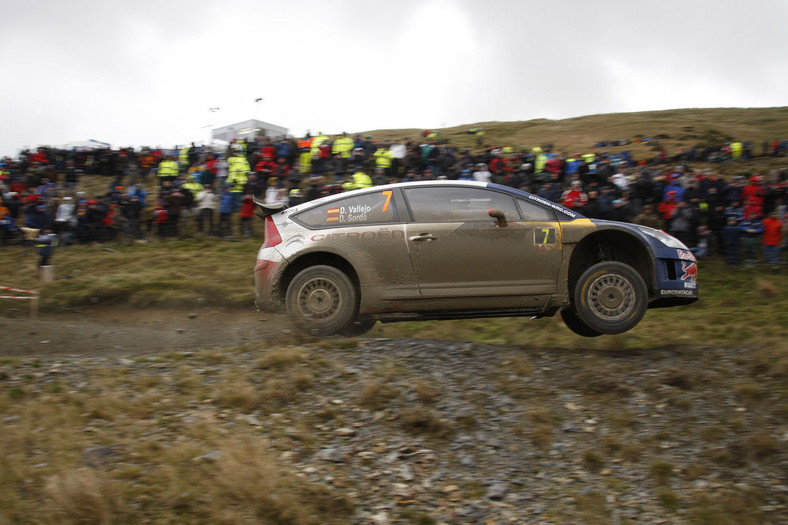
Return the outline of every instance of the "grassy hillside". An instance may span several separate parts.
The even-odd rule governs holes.
[[[629,150],[635,159],[646,160],[654,156],[658,147],[664,147],[669,154],[675,154],[693,147],[717,146],[736,140],[751,142],[755,154],[761,155],[763,141],[788,140],[788,107],[772,108],[735,108],[687,109],[594,115],[560,120],[539,119],[514,122],[483,122],[436,130],[440,137],[459,147],[476,148],[476,137],[466,132],[471,128],[482,127],[484,131],[484,144],[496,146],[510,145],[517,150],[553,143],[555,152],[573,153]],[[783,160],[759,159],[746,165],[720,166],[724,172],[731,174],[741,171],[752,171],[783,167],[787,164]],[[403,130],[377,130],[367,133],[382,141],[404,139],[421,140],[423,130],[407,129]],[[635,143],[625,146],[598,148],[594,146],[601,141],[628,139],[634,141],[641,138],[656,139],[648,143]]]

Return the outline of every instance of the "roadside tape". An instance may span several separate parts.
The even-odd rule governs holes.
[[[28,294],[30,296],[0,296],[0,299],[11,299],[30,300],[30,319],[36,319],[38,310],[39,300],[39,291],[26,290],[10,287],[0,286],[0,290],[5,290],[17,293]]]
[[[39,293],[36,291],[32,291],[19,289],[10,287],[6,287],[0,286],[0,290],[8,290],[13,292],[22,293],[32,294],[36,295]]]

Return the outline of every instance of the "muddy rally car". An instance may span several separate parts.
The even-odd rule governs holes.
[[[686,305],[698,300],[697,262],[689,248],[663,231],[626,223],[590,219],[543,198],[510,187],[471,181],[427,181],[384,185],[333,195],[289,208],[281,204],[268,205],[257,201],[259,216],[265,220],[265,241],[258,253],[254,271],[257,308],[270,312],[286,310],[297,327],[312,335],[360,336],[379,322],[518,316],[540,317],[558,314],[573,332],[588,337],[626,332],[636,326],[649,308]]]

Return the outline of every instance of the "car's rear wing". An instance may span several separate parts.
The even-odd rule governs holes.
[[[288,206],[281,202],[271,203],[267,203],[260,201],[256,198],[254,198],[254,203],[257,207],[259,209],[254,212],[257,216],[263,219],[287,208]]]

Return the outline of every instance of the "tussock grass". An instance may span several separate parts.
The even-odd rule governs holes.
[[[408,407],[401,410],[399,418],[402,428],[411,433],[428,437],[445,439],[453,434],[455,430],[451,423],[441,418],[439,414],[431,409],[417,406],[418,407]]]
[[[649,464],[649,471],[652,477],[657,484],[663,485],[668,483],[670,479],[674,474],[674,466],[668,462],[662,461],[657,461]]]
[[[306,352],[304,348],[276,348],[262,355],[256,362],[256,368],[269,370],[286,368],[299,363],[303,362],[306,357]]]
[[[48,501],[54,520],[59,523],[72,524],[110,524],[124,521],[128,510],[124,502],[117,483],[110,478],[104,473],[88,468],[82,468],[54,474],[45,481],[44,494]]]
[[[413,383],[413,389],[416,396],[419,401],[424,404],[433,404],[439,399],[440,393],[437,388],[428,381],[424,380],[418,380]]]
[[[755,489],[750,488],[743,490],[727,490],[715,493],[699,491],[693,495],[691,505],[687,513],[690,523],[701,525],[755,525],[763,523],[762,513],[759,508],[763,501],[763,496]]]
[[[398,388],[386,382],[378,381],[373,381],[365,384],[360,391],[357,403],[363,407],[372,410],[381,410],[391,405],[391,403],[400,393]]]

